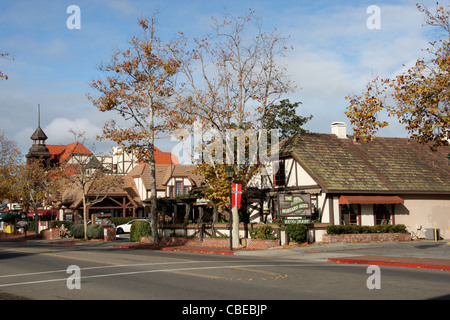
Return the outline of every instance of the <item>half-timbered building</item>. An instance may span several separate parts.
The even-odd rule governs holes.
[[[405,224],[410,232],[420,237],[424,237],[426,228],[439,228],[443,237],[449,239],[450,199],[450,147],[447,145],[434,152],[427,146],[410,139],[398,138],[376,137],[372,142],[364,142],[346,134],[345,123],[333,123],[331,134],[310,133],[306,134],[297,134],[280,143],[279,160],[272,163],[272,172],[266,176],[256,176],[251,182],[251,186],[261,189],[264,194],[251,213],[251,221],[269,221],[281,218],[285,223],[311,223],[315,221],[332,224],[351,224],[371,226],[381,224]]]

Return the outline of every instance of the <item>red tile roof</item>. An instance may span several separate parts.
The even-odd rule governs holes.
[[[93,153],[82,144],[79,142],[75,142],[67,145],[46,145],[52,155],[50,159],[50,163],[56,164],[54,163],[60,164],[66,160],[73,155],[93,155]]]
[[[176,156],[169,152],[164,152],[160,150],[156,147],[154,147],[154,150],[155,164],[160,165],[179,165],[179,162]],[[139,163],[143,165],[143,162]]]

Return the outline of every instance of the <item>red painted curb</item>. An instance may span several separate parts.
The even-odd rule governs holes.
[[[117,248],[138,249],[158,250],[163,251],[179,251],[183,252],[204,253],[213,254],[230,255],[234,255],[234,251],[222,251],[218,250],[198,249],[185,248],[175,247],[160,247],[137,245],[115,245],[112,247]]]
[[[198,249],[179,248],[163,248],[160,250],[165,251],[180,251],[184,252],[203,253],[213,254],[230,255],[234,255],[234,252],[230,251],[220,251],[216,250]]]
[[[328,258],[328,262],[356,264],[375,265],[386,266],[403,267],[421,269],[432,269],[446,271],[450,271],[450,266],[428,264],[415,263],[395,262],[382,261],[370,260],[354,259],[340,258]]]
[[[58,242],[60,241],[55,241],[53,242],[49,242],[52,244],[56,244],[71,245],[76,245],[76,243],[71,241],[64,241]]]

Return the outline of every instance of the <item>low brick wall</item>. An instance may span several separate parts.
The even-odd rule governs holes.
[[[262,250],[266,250],[271,248],[280,246],[281,245],[281,241],[277,239],[278,240],[270,240],[250,239],[243,239],[243,246],[247,248],[248,249]]]
[[[104,241],[115,241],[116,239],[116,233],[114,228],[104,228]]]
[[[173,246],[177,246],[195,244],[201,243],[200,239],[198,238],[194,238],[174,237],[169,237],[164,239],[163,245]],[[141,243],[151,244],[152,240],[151,236],[142,236],[141,239]]]
[[[266,250],[270,248],[277,247],[281,245],[281,241],[277,239],[278,240],[271,240],[249,239],[244,238],[240,240],[242,241],[242,247],[247,249],[262,250]],[[230,238],[203,238],[203,246],[207,247],[220,248],[230,248]]]
[[[377,242],[400,241],[411,241],[411,233],[370,233],[366,234],[324,234],[322,237],[322,243],[334,243],[338,242],[351,243],[360,243]]]
[[[174,246],[187,245],[202,243],[201,242],[199,238],[193,238],[175,237],[169,237],[165,239],[164,244],[165,245],[172,245]]]
[[[42,233],[42,239],[45,240],[51,240],[60,238],[59,229],[60,228],[54,228],[52,229],[43,230]]]
[[[220,248],[229,248],[230,246],[230,239],[228,238],[204,238],[203,241],[203,246],[207,247]]]

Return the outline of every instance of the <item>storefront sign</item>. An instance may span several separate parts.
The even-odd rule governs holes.
[[[285,225],[290,224],[309,224],[311,223],[311,219],[284,219],[283,222]]]
[[[311,216],[311,201],[310,194],[294,193],[281,193],[278,195],[279,207],[279,213],[281,217],[307,217]]]

